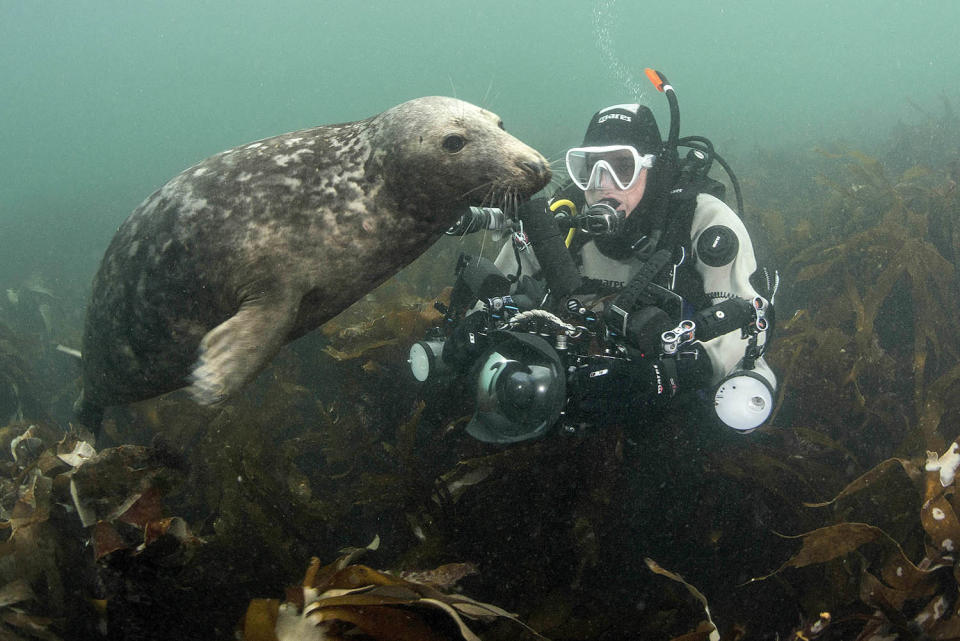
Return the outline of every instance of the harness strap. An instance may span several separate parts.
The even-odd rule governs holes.
[[[655,299],[652,293],[648,292],[648,288],[670,261],[672,251],[665,249],[661,249],[654,253],[650,260],[643,264],[637,273],[607,309],[605,313],[605,319],[608,324],[617,327],[622,333],[626,334],[626,326],[629,315],[637,309],[639,303],[652,304]]]
[[[670,261],[672,253],[669,249],[661,249],[654,253],[652,257],[642,265],[637,273],[614,300],[614,304],[628,313],[634,311],[644,295],[650,283],[653,282]]]

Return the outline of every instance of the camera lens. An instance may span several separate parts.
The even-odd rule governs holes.
[[[508,378],[503,388],[504,402],[519,410],[529,408],[536,396],[536,382],[532,380],[530,374],[520,371],[515,371]]]

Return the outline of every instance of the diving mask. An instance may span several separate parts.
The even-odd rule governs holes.
[[[642,155],[631,145],[609,145],[611,146],[573,148],[567,151],[566,162],[568,173],[575,184],[582,190],[598,190],[606,186],[615,186],[621,190],[627,190],[635,184],[642,170],[653,166],[655,156],[651,154]]]

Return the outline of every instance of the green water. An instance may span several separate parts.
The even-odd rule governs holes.
[[[415,96],[446,93],[487,106],[502,116],[509,130],[553,158],[578,141],[589,115],[599,107],[643,96],[666,127],[665,102],[643,78],[642,67],[652,66],[666,73],[678,90],[683,114],[682,134],[707,134],[730,155],[787,144],[811,147],[837,135],[867,147],[875,129],[918,114],[909,104],[936,105],[941,94],[956,96],[960,3],[946,0],[931,2],[665,2],[460,0],[404,2],[378,0],[352,5],[326,1],[235,2],[74,0],[70,2],[2,0],[0,12],[0,280],[13,280],[34,269],[65,266],[79,288],[88,282],[115,226],[148,194],[181,169],[212,153],[253,139],[318,124],[359,119]]]
[[[751,618],[753,638],[772,638],[843,591],[812,574],[745,587],[750,577],[768,573],[791,554],[771,531],[795,533],[818,527],[831,518],[800,507],[799,501],[829,497],[856,475],[891,455],[921,455],[925,448],[903,439],[941,401],[946,409],[957,379],[937,387],[934,378],[953,371],[957,348],[955,188],[960,179],[960,133],[957,129],[960,1],[654,2],[620,0],[238,1],[0,0],[0,330],[8,324],[27,339],[18,344],[0,331],[0,394],[32,387],[24,418],[49,415],[65,424],[75,396],[76,364],[52,348],[57,342],[79,347],[84,302],[97,265],[115,229],[139,202],[181,170],[227,147],[292,130],[367,117],[413,97],[445,93],[497,111],[510,131],[554,160],[580,141],[588,118],[600,107],[639,99],[651,106],[666,131],[667,104],[642,75],[648,65],[664,72],[679,92],[683,135],[708,135],[736,169],[747,195],[747,221],[760,255],[773,255],[784,272],[783,320],[802,308],[806,314],[773,345],[785,397],[775,430],[733,444],[678,410],[668,424],[632,443],[623,475],[616,432],[581,442],[551,440],[513,460],[433,525],[423,563],[467,559],[484,565],[478,596],[524,611],[562,609],[635,632],[637,620],[661,632],[659,588],[641,560],[648,554],[703,588],[725,625]],[[225,639],[250,598],[280,594],[280,586],[294,582],[313,553],[332,561],[338,548],[384,535],[384,565],[418,545],[413,534],[435,503],[434,479],[458,465],[446,426],[458,409],[432,399],[416,444],[405,428],[413,398],[410,382],[395,374],[404,357],[335,362],[318,340],[283,352],[264,379],[213,419],[186,401],[119,417],[143,433],[163,424],[193,444],[191,488],[225,488],[224,493],[187,491],[171,499],[171,514],[184,515],[211,543],[195,568],[194,591],[161,589],[144,573],[141,588],[188,609],[171,617],[158,609],[142,617],[198,630],[214,614]],[[92,561],[71,514],[70,529],[42,531],[75,551],[73,561],[40,551],[64,585],[71,585],[66,605],[37,598],[28,611],[60,616],[102,592],[85,585]],[[905,493],[880,488],[895,533],[916,519]],[[914,280],[886,278],[890,301],[871,301],[895,256],[903,256]],[[851,308],[869,309],[874,302],[876,340],[861,340]],[[0,481],[6,517],[15,466],[3,456]],[[108,585],[114,609],[147,610],[151,600],[125,599]],[[898,213],[917,238],[885,229],[887,213]],[[829,156],[813,150],[861,150],[882,160],[881,172],[863,155]],[[921,404],[912,377],[925,362],[927,378],[916,377],[936,403]],[[955,434],[956,407],[943,413],[943,433]],[[39,572],[17,558],[6,567],[39,577]],[[452,275],[452,258],[422,271]],[[680,615],[677,633],[691,630],[698,618]],[[199,616],[196,595],[218,601]],[[901,537],[911,555],[926,539]],[[875,226],[874,240],[855,231]],[[835,247],[813,253],[820,239]],[[838,264],[836,248],[852,247]],[[299,442],[300,430],[319,440]],[[0,408],[20,399],[0,397]]]

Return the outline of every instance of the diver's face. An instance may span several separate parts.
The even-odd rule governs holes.
[[[600,186],[596,189],[589,189],[584,192],[587,204],[592,205],[604,199],[611,199],[620,204],[614,208],[628,216],[639,203],[644,195],[648,171],[645,167],[640,172],[634,184],[628,190],[621,190],[606,172],[601,173]]]

